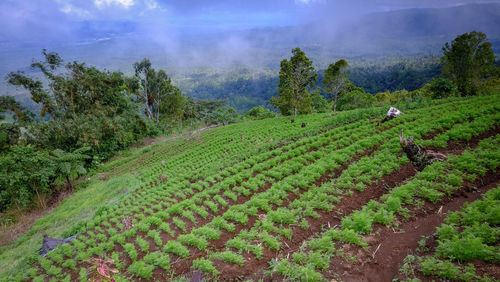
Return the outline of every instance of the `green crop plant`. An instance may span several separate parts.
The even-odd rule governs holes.
[[[204,203],[215,215],[218,211],[218,205],[213,202],[209,200],[205,200],[207,201],[204,201]]]
[[[149,223],[152,226],[160,226],[162,222],[162,218],[161,218],[154,216],[148,216],[146,220],[148,224]]]
[[[163,243],[160,236],[160,232],[156,230],[149,230],[147,234],[147,236],[148,236],[153,239],[153,240],[157,246],[162,246],[163,244]]]
[[[213,197],[214,200],[218,202],[221,206],[225,207],[229,204],[219,195],[217,195]]]
[[[352,229],[359,232],[363,234],[367,234],[371,232],[372,230],[373,214],[372,214],[367,210],[363,210],[361,211],[356,211],[352,213],[349,217],[344,217],[342,220],[342,227],[348,229]]]
[[[200,258],[193,260],[193,263],[192,268],[195,269],[200,270],[204,272],[212,275],[215,276],[219,275],[219,271],[214,267],[211,261],[203,258]]]
[[[134,245],[130,243],[127,243],[123,246],[129,257],[134,261],[137,259],[138,255],[138,254],[136,250]]]
[[[76,263],[74,259],[68,259],[66,260],[60,265],[66,268],[73,269],[71,270],[76,270]]]
[[[162,222],[159,227],[162,230],[168,234],[172,236],[174,236],[174,231],[172,230],[171,229],[169,224],[165,222]]]
[[[223,252],[213,253],[210,255],[210,259],[219,259],[224,261],[230,263],[236,264],[241,266],[243,265],[245,261],[243,257],[239,254],[234,253],[230,251],[225,251]]]
[[[139,246],[140,250],[146,253],[149,251],[150,246],[148,242],[142,238],[143,237],[138,236],[135,241],[138,246]]]
[[[149,253],[143,258],[144,262],[150,265],[156,266],[160,267],[165,270],[169,270],[170,268],[170,259],[169,255],[158,251]]]
[[[330,255],[326,254],[323,254],[319,252],[313,252],[309,255],[308,260],[308,264],[311,264],[314,268],[324,270],[327,268],[330,263]]]
[[[197,236],[206,238],[210,240],[217,240],[221,236],[221,232],[217,229],[208,226],[204,226],[202,227],[196,228],[191,231],[191,233]]]
[[[267,246],[271,249],[277,251],[280,249],[281,243],[276,238],[265,231],[264,231],[259,234],[259,236],[260,240]]]
[[[228,198],[234,201],[237,201],[237,195],[233,192],[229,190],[228,190],[224,192],[223,195]]]
[[[88,281],[88,279],[87,270],[84,268],[80,268],[80,269],[79,273],[78,278],[80,282],[84,282]]]
[[[235,228],[235,226],[234,224],[229,222],[223,218],[221,217],[215,217],[212,222],[213,222],[214,226],[220,229],[223,229],[229,232],[234,232]]]
[[[154,266],[146,264],[144,261],[137,261],[133,263],[128,267],[128,271],[138,277],[145,279],[151,279],[153,273],[154,267]]]
[[[172,253],[181,257],[185,258],[189,256],[189,250],[184,246],[180,243],[175,241],[169,241],[164,245],[163,250],[164,251],[170,253]]]
[[[173,217],[172,220],[174,224],[175,225],[184,232],[188,231],[187,230],[186,225],[185,227],[185,222],[181,219],[177,217]]]
[[[123,262],[120,259],[120,255],[118,253],[114,252],[111,254],[111,258],[114,262],[114,263],[118,270],[123,270],[125,266]]]
[[[202,237],[197,236],[193,234],[187,234],[183,235],[180,235],[178,238],[179,242],[184,243],[182,244],[190,245],[196,247],[200,250],[205,250],[208,245],[208,244],[207,240]]]

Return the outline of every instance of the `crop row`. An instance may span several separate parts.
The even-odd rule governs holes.
[[[396,227],[399,221],[395,218],[399,216],[406,220],[411,216],[409,207],[422,205],[421,199],[435,202],[442,197],[450,194],[454,191],[461,188],[464,179],[471,180],[488,169],[493,170],[500,165],[500,156],[497,151],[500,144],[500,136],[497,136],[481,141],[478,148],[472,151],[465,151],[461,156],[454,156],[444,163],[437,162],[427,167],[411,181],[396,188],[381,197],[379,201],[372,200],[360,209],[342,218],[340,227],[327,230],[320,236],[306,242],[299,253],[293,255],[292,261],[285,259],[274,263],[273,271],[281,275],[297,279],[310,278],[315,277],[311,280],[323,280],[320,271],[328,268],[330,264],[330,258],[335,255],[343,256],[341,249],[335,248],[335,243],[340,244],[344,243],[353,244],[363,247],[367,246],[360,235],[372,233],[374,223]],[[463,167],[464,161],[471,160],[472,156],[474,161]],[[315,262],[319,256],[323,258],[320,264]],[[346,257],[347,261],[352,258]]]
[[[421,281],[415,277],[420,273],[425,276],[431,276],[460,281],[493,281],[499,277],[488,277],[488,275],[480,275],[471,261],[478,260],[485,264],[498,263],[500,259],[500,248],[498,244],[500,237],[500,215],[499,211],[500,203],[500,185],[484,194],[482,199],[465,205],[462,210],[448,214],[442,225],[437,228],[434,236],[437,246],[429,247],[427,241],[429,237],[423,237],[416,252],[433,252],[432,255],[421,256],[409,255],[405,258],[404,263],[400,270],[401,275],[407,280]]]

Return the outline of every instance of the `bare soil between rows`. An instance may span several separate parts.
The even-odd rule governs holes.
[[[500,168],[495,171],[490,171],[483,177],[479,178],[473,183],[466,183],[459,192],[435,204],[431,204],[426,205],[426,214],[422,214],[402,224],[398,230],[385,226],[381,226],[375,231],[376,235],[368,237],[370,248],[368,252],[360,251],[357,263],[353,264],[349,264],[338,259],[334,260],[333,268],[329,272],[327,278],[332,278],[339,277],[345,281],[390,281],[398,275],[398,271],[403,264],[403,260],[408,254],[412,254],[418,246],[418,241],[424,236],[429,236],[433,234],[438,226],[441,224],[448,213],[461,209],[465,203],[471,202],[480,199],[483,193],[491,189],[496,187],[500,179]]]

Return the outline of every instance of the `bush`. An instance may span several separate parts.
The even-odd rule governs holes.
[[[272,111],[261,106],[257,106],[259,107],[255,107],[249,110],[244,116],[250,118],[250,119],[259,120],[267,118],[272,118],[276,116],[276,113],[272,112]]]
[[[429,89],[432,98],[435,99],[445,98],[457,95],[458,91],[457,86],[451,81],[445,78],[433,78],[429,85],[428,89]]]
[[[372,106],[375,101],[376,101],[375,97],[360,90],[355,90],[342,95],[338,101],[338,106],[339,110],[349,110],[361,108],[366,108]]]

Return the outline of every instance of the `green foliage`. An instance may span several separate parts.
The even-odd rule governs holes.
[[[145,263],[149,264],[150,265],[157,266],[162,268],[165,270],[169,270],[170,268],[170,259],[169,255],[158,251],[154,252],[152,252],[145,255],[143,259]]]
[[[457,36],[451,43],[451,45],[447,42],[442,49],[444,54],[442,60],[445,64],[442,72],[452,79],[457,86],[459,91],[464,95],[473,95],[477,93],[478,89],[478,80],[489,75],[492,71],[495,58],[491,43],[486,41],[487,39],[486,35],[481,32],[474,31]]]
[[[230,251],[223,251],[225,252],[220,252],[211,254],[210,257],[212,259],[220,259],[226,262],[237,264],[241,266],[244,264],[244,259],[241,255],[234,253]]]
[[[1,211],[11,207],[24,208],[31,206],[34,197],[37,204],[44,208],[46,207],[46,202],[45,197],[51,194],[54,190],[53,185],[58,176],[57,171],[57,165],[47,152],[41,151],[37,151],[31,146],[15,146],[10,148],[8,152],[0,156],[0,203]]]
[[[333,104],[334,102],[333,109],[336,113],[338,98],[344,89],[344,87],[349,80],[344,70],[348,65],[347,61],[341,59],[334,64],[330,64],[325,72],[323,82],[325,91],[333,96]]]
[[[330,110],[330,106],[327,99],[320,93],[319,88],[318,90],[312,91],[311,96],[312,100],[312,104],[311,104],[314,111],[315,112],[320,113],[324,113],[329,111]]]
[[[364,211],[355,211],[348,217],[344,217],[342,220],[342,227],[345,229],[351,229],[359,232],[363,234],[367,234],[371,232],[372,231],[372,227],[373,217],[368,212]]]
[[[4,113],[8,111],[12,112],[16,118],[17,121],[29,121],[33,119],[34,118],[34,114],[29,111],[29,110],[22,106],[16,101],[14,97],[10,96],[0,96],[0,121],[5,119],[5,116],[1,113]]]
[[[207,260],[203,258],[197,258],[199,259],[195,259],[193,262],[192,268],[200,270],[206,273],[213,274],[211,275],[217,276],[219,273],[219,271],[215,268],[210,260]]]
[[[268,118],[272,118],[276,116],[276,114],[268,109],[265,108],[261,106],[257,106],[259,107],[255,107],[249,110],[244,116],[249,118],[252,119],[259,120]]]
[[[271,103],[280,110],[281,114],[286,115],[292,114],[295,116],[299,113],[307,113],[311,111],[311,97],[308,91],[308,88],[312,88],[317,80],[317,75],[314,71],[314,68],[311,61],[306,57],[305,53],[298,48],[292,50],[293,55],[289,60],[285,59],[281,61],[281,67],[279,76],[280,80],[278,86],[278,97],[274,97],[271,99]]]
[[[338,103],[339,110],[349,110],[361,108],[366,108],[372,106],[376,99],[372,95],[365,93],[363,89],[358,89],[351,91],[344,94],[339,98]]]
[[[146,264],[144,261],[138,261],[134,262],[129,266],[128,271],[138,277],[145,279],[150,279],[152,276],[154,268],[154,267],[155,266]]]
[[[137,251],[136,250],[134,245],[130,243],[126,243],[124,246],[124,248],[130,258],[134,261],[137,259],[138,255]]]
[[[439,99],[457,95],[458,94],[458,90],[455,84],[451,81],[445,78],[433,78],[429,84],[428,88],[430,92],[433,99]]]
[[[189,250],[184,246],[180,243],[175,241],[169,241],[164,245],[163,250],[163,251],[175,254],[184,258],[188,257],[189,255]]]

